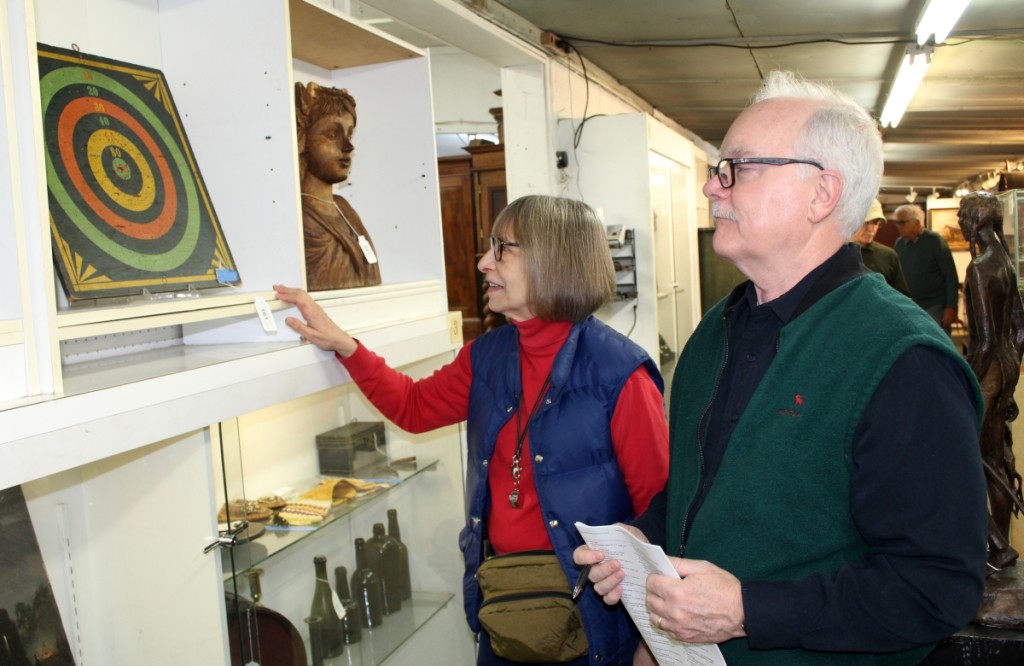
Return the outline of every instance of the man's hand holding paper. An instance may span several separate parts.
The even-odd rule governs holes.
[[[698,620],[697,632],[704,635],[708,626],[720,627],[718,620],[709,623],[697,619],[703,613],[701,608],[688,608],[686,613],[671,607],[681,599],[688,604],[687,594],[695,593],[693,601],[708,602],[702,593],[712,591],[715,585],[728,581],[719,575],[726,573],[707,563],[696,563],[704,566],[692,572],[695,577],[692,585],[682,585],[674,563],[689,571],[690,562],[676,558],[672,564],[660,547],[649,544],[637,530],[623,525],[592,527],[576,522],[577,528],[592,551],[577,549],[574,558],[578,564],[592,564],[590,579],[594,584],[594,590],[608,603],[622,602],[637,626],[647,646],[661,666],[724,666],[725,662],[716,645],[683,642],[670,632],[672,626],[651,605],[651,596],[656,608],[664,613],[687,620]],[[683,629],[681,621],[675,628]],[[717,570],[713,574],[707,567]],[[685,627],[689,631],[695,627]]]

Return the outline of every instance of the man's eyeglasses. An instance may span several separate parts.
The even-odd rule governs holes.
[[[502,240],[491,236],[490,241],[490,245],[496,261],[500,262],[504,252],[507,247],[520,247],[520,244],[515,242]]]
[[[790,158],[756,157],[748,158],[728,158],[720,160],[717,165],[708,167],[708,180],[716,176],[723,189],[730,189],[735,183],[735,164],[757,164],[772,165],[805,164],[814,166],[821,170],[825,170],[822,165],[814,161]]]

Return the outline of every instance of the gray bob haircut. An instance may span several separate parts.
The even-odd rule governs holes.
[[[531,310],[538,317],[546,320],[581,322],[611,298],[614,292],[615,276],[604,227],[592,208],[585,203],[571,199],[544,195],[529,195],[514,200],[496,217],[492,230],[492,237],[518,242],[528,278],[527,296]]]
[[[772,71],[767,76],[761,88],[754,97],[753,103],[779,98],[813,101],[820,103],[820,108],[809,117],[794,148],[796,156],[817,161],[827,169],[838,171],[843,178],[843,191],[834,212],[838,227],[844,238],[849,239],[863,224],[864,216],[878,192],[884,167],[882,142],[877,123],[870,113],[845,94],[828,85],[806,80],[789,71]]]

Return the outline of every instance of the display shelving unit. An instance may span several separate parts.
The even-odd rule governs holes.
[[[339,192],[353,203],[371,234],[381,263],[381,286],[314,294],[331,315],[395,367],[435,369],[462,343],[447,309],[427,54],[327,6],[305,0],[271,0],[241,5],[229,0],[2,0],[0,4],[0,276],[8,286],[0,300],[0,488],[22,484],[66,632],[80,663],[228,663],[221,556],[202,552],[217,535],[216,512],[228,478],[238,484],[262,465],[246,463],[246,475],[227,474],[216,457],[224,424],[271,413],[292,432],[307,427],[305,405],[317,403],[324,431],[371,409],[358,404],[346,373],[331,355],[299,342],[283,320],[295,310],[273,298],[273,284],[305,284],[293,90],[297,81],[347,88],[357,100],[359,113],[353,176]],[[199,297],[106,299],[70,304],[63,294],[52,263],[36,53],[38,42],[159,69],[166,78],[242,280],[240,285],[201,291]],[[417,492],[440,493],[445,509],[424,519],[428,538],[454,545],[456,525],[461,521],[461,431],[448,429],[425,445],[443,451]],[[457,590],[459,574],[443,567],[423,590],[434,601],[422,622],[458,630],[457,604],[435,601]],[[321,535],[276,557],[266,582],[275,594],[311,572],[296,556],[327,541]],[[330,532],[368,533],[361,521],[373,518],[369,509],[346,515]],[[278,330],[271,335],[260,326],[253,301],[259,297],[268,301]],[[402,637],[403,650],[363,662],[402,661],[402,652],[434,631]],[[410,498],[404,487],[377,502],[382,507]],[[418,542],[417,521],[408,521],[409,541]],[[288,459],[310,462],[308,451]]]

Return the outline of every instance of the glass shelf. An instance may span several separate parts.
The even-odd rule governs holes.
[[[391,465],[385,463],[362,470],[359,480],[387,484],[379,490],[350,499],[331,509],[321,522],[315,525],[303,526],[276,525],[271,522],[265,526],[265,532],[257,538],[235,546],[222,553],[222,560],[225,571],[225,580],[232,579],[232,569],[236,578],[242,576],[251,569],[261,565],[292,546],[328,528],[337,521],[384,497],[387,493],[423,473],[436,468],[439,460],[419,457],[411,464]],[[297,484],[297,488],[312,488],[319,484],[320,478]]]
[[[344,653],[336,658],[324,660],[325,666],[368,666],[382,663],[454,598],[452,593],[420,592],[414,594],[410,600],[403,601],[402,610],[385,616],[382,624],[372,629],[362,628],[362,636],[360,642],[350,645],[346,645]],[[303,638],[309,655],[308,635]]]

